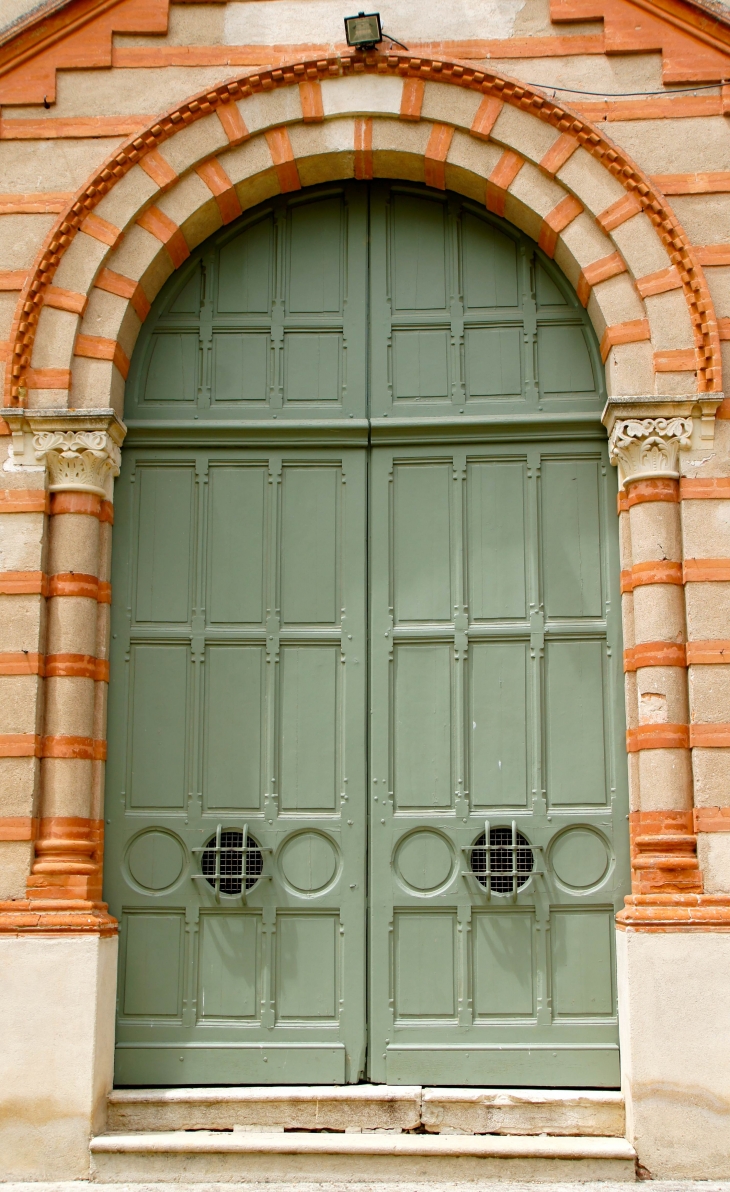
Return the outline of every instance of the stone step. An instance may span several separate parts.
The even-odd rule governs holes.
[[[618,1091],[425,1088],[414,1086],[359,1085],[355,1086],[310,1086],[113,1090],[108,1099],[107,1129],[116,1133],[193,1130],[231,1130],[238,1126],[270,1129],[317,1131],[392,1129],[407,1131],[422,1128],[431,1133],[621,1137],[625,1131],[624,1099]]]
[[[323,1182],[339,1178],[351,1183],[415,1181],[420,1183],[501,1179],[544,1182],[631,1181],[635,1179],[635,1150],[624,1138],[549,1136],[467,1136],[391,1133],[203,1131],[197,1130],[156,1133],[103,1134],[91,1140],[91,1179],[101,1183],[194,1182]]]

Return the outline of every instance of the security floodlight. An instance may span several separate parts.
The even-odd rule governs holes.
[[[347,45],[362,49],[372,48],[382,40],[382,31],[379,13],[366,14],[361,12],[355,16],[344,18]]]

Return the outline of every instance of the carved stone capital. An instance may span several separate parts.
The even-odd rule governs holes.
[[[97,411],[40,410],[8,411],[6,416],[12,431],[11,451],[2,468],[8,471],[48,471],[50,492],[76,491],[90,493],[108,499],[112,497],[113,479],[119,472],[121,456],[120,447],[127,429],[111,410]]]
[[[631,418],[619,419],[614,422],[609,439],[609,457],[611,462],[618,465],[620,484],[624,486],[636,480],[663,478],[679,479],[679,451],[690,447],[693,427],[692,417]]]
[[[47,463],[50,479],[49,492],[77,491],[91,493],[104,497],[108,496],[108,480],[119,474],[121,451],[106,431],[72,431],[44,430],[33,433],[33,444],[36,458]]]

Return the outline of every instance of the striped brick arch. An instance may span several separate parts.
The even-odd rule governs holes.
[[[568,277],[589,313],[600,342],[609,395],[681,395],[722,391],[720,345],[714,307],[701,270],[680,223],[648,177],[594,126],[538,92],[513,81],[457,63],[375,53],[307,62],[242,77],[188,101],[124,145],[84,187],[50,234],[20,300],[6,373],[5,406],[123,408],[123,387],[136,337],[158,289],[199,243],[247,209],[276,194],[335,179],[384,177],[414,180],[469,196],[532,236]]]

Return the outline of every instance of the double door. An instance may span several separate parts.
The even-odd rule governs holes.
[[[127,448],[117,490],[105,873],[108,901],[122,922],[116,1079],[118,1084],[388,1083],[615,1086],[619,1083],[613,916],[625,892],[628,872],[613,472],[598,432],[561,438],[453,432],[431,442],[396,441],[403,428],[373,425],[366,440],[360,427],[344,428],[338,444],[301,446],[139,445]]]

